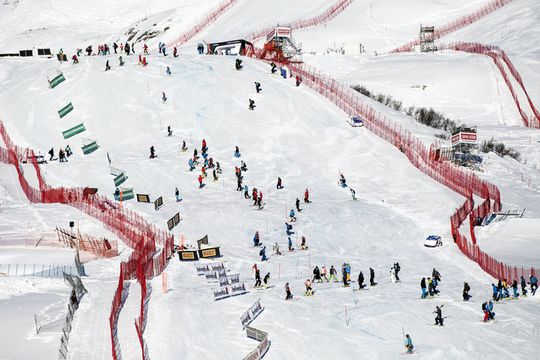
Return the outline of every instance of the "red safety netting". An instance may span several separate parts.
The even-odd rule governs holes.
[[[141,269],[141,273],[145,279],[149,279],[162,273],[173,253],[174,241],[173,236],[149,223],[136,213],[123,207],[103,196],[95,194],[91,194],[83,188],[53,188],[47,185],[43,177],[36,157],[33,150],[16,146],[9,136],[2,121],[0,121],[0,134],[7,149],[0,148],[0,162],[13,165],[16,169],[21,187],[29,200],[34,203],[59,203],[69,205],[100,221],[107,228],[118,236],[128,246],[133,249],[133,253],[128,260],[121,263],[119,284],[112,305],[110,317],[112,355],[114,360],[121,359],[117,333],[117,321],[124,302],[127,297],[128,291],[124,281],[137,278],[137,269]],[[36,175],[39,189],[33,187],[27,182],[21,162],[32,165]],[[143,341],[141,345],[143,354],[148,353]]]
[[[192,38],[199,33],[204,29],[210,24],[214,22],[233,5],[238,1],[236,0],[227,0],[221,4],[209,14],[191,28],[181,35],[178,38],[167,43],[167,47],[179,46],[183,44]]]
[[[468,257],[479,264],[481,268],[494,277],[512,280],[519,274],[528,274],[535,273],[537,269],[525,269],[507,265],[482,252],[476,243],[474,228],[477,217],[485,217],[490,211],[497,212],[501,210],[501,202],[499,189],[494,185],[480,178],[473,172],[455,166],[450,163],[437,160],[434,146],[427,148],[422,141],[415,137],[411,132],[392,122],[369,105],[363,102],[356,92],[310,66],[299,64],[288,64],[293,76],[298,75],[302,78],[302,83],[308,86],[335,104],[350,116],[359,116],[363,121],[366,128],[396,147],[405,154],[411,163],[421,171],[447,187],[468,199],[450,218],[451,232],[460,250]],[[464,236],[460,234],[459,228],[467,218],[471,219],[470,227],[473,243],[469,244]],[[480,197],[484,200],[480,206],[475,209],[473,195]]]
[[[335,4],[327,9],[321,14],[308,19],[303,19],[295,21],[291,23],[285,24],[279,26],[289,27],[293,30],[300,29],[325,23],[334,18],[349,6],[352,2],[352,0],[340,0]],[[265,28],[247,35],[246,39],[254,43],[260,39],[267,36],[276,26]]]
[[[540,113],[532,101],[527,91],[521,76],[505,52],[497,46],[492,46],[478,43],[457,42],[445,45],[440,45],[440,49],[447,49],[464,52],[489,56],[494,62],[505,82],[512,96],[523,122],[526,127],[540,128]],[[509,77],[504,65],[521,88],[526,98],[532,112],[533,116],[528,116],[523,109],[519,101],[518,97]]]
[[[435,28],[434,36],[434,40],[440,38],[465,27],[477,21],[512,2],[514,0],[494,0],[478,9],[471,14],[463,16],[444,25]],[[413,50],[415,46],[420,45],[420,39],[418,38],[390,51],[390,53],[405,52],[409,52]]]

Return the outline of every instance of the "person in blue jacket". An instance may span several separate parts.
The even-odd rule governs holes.
[[[260,240],[259,233],[257,230],[254,236],[253,241],[255,247],[260,245]]]
[[[499,297],[499,290],[497,286],[498,285],[496,285],[492,283],[492,293],[493,291],[492,297],[494,301],[498,301]]]
[[[538,287],[538,280],[536,276],[532,275],[530,277],[530,286],[532,295],[534,296],[536,291]]]
[[[290,251],[294,251],[293,245],[290,235],[288,238],[288,250]]]
[[[409,334],[406,334],[405,337],[405,344],[406,352],[410,354],[413,352],[413,348],[414,348],[411,337],[410,338]]]
[[[292,232],[293,226],[286,222],[285,224],[286,228],[286,232],[289,237],[291,235],[295,233],[294,232],[293,230]]]
[[[265,252],[266,246],[265,246],[260,250],[259,254],[261,257],[261,261],[266,261],[267,259]]]
[[[193,159],[190,158],[188,162],[189,168],[190,166],[190,171],[193,171],[195,168],[194,164]]]
[[[290,218],[290,221],[295,221],[297,220],[295,216],[295,212],[294,209],[291,209],[289,214]]]
[[[487,305],[487,311],[488,309],[490,319],[493,320],[495,315],[495,313],[493,311],[494,306],[492,301],[490,299]]]

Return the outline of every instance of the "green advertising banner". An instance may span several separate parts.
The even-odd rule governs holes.
[[[72,104],[73,103],[70,103],[64,107],[60,110],[58,112],[60,118],[62,118],[71,112],[74,108]]]
[[[86,145],[83,145],[82,148],[83,154],[87,155],[93,152],[99,148],[99,146],[96,141],[94,141]]]
[[[129,200],[134,198],[134,193],[132,188],[128,188],[126,189],[122,189],[120,193],[120,199],[123,201]]]
[[[116,187],[117,187],[123,183],[127,180],[127,178],[124,173],[121,173],[121,174],[115,177],[114,179],[114,183]]]
[[[54,79],[49,82],[51,90],[52,89],[53,89],[58,85],[64,81],[65,81],[65,76],[64,78],[63,74],[59,74],[59,75],[54,78]]]
[[[78,134],[86,130],[83,123],[80,124],[72,128],[67,130],[62,133],[64,138],[65,139],[69,138]]]

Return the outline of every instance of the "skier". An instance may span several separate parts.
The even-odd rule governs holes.
[[[134,53],[135,52],[134,45],[134,44],[130,47],[129,43],[126,42],[124,49],[126,54],[126,55],[130,55],[130,51],[131,49]]]
[[[286,232],[288,236],[289,236],[295,233],[292,230],[293,228],[294,227],[286,222],[285,224],[286,226]]]
[[[399,276],[399,274],[398,276],[400,270],[401,270],[399,263],[396,262],[394,265],[394,269],[396,281],[400,281]]]
[[[155,154],[155,150],[154,146],[151,146],[150,149],[150,157],[151,159],[157,157]]]
[[[318,266],[315,266],[314,270],[313,271],[313,282],[318,281],[316,282],[322,283],[322,280]]]
[[[330,268],[330,278],[327,280],[329,281],[333,279],[334,279],[334,282],[339,282],[339,280],[337,278],[337,272],[333,265],[331,265]]]
[[[294,249],[292,245],[292,241],[289,235],[288,240],[288,248],[289,252],[295,251],[294,250]]]
[[[512,284],[513,293],[513,297],[516,298],[520,297],[519,296],[518,289],[518,284],[516,280],[514,280]]]
[[[167,100],[166,94],[163,92],[162,93],[162,102],[164,102],[164,104]]]
[[[148,48],[147,44],[144,44],[143,47],[143,52],[146,56],[148,53]]]
[[[269,272],[264,276],[263,281],[264,285],[262,286],[265,288],[267,288],[269,279],[270,278],[270,274]]]
[[[342,267],[342,280],[345,288],[349,286],[347,276],[346,264],[344,263]]]
[[[242,183],[242,179],[239,175],[237,178],[237,189],[235,190],[240,191],[244,190],[243,189]]]
[[[113,44],[113,49],[115,54],[117,54],[118,45],[117,45],[115,41]]]
[[[346,180],[343,174],[340,174],[340,177],[339,182],[340,186],[344,188],[347,187]]]
[[[325,265],[323,265],[321,269],[321,277],[327,282],[329,282],[329,279],[327,277],[327,270]]]
[[[433,278],[431,281],[432,286],[433,290],[433,291],[435,294],[439,294],[439,292],[441,291],[437,290],[438,282],[436,278]]]
[[[526,296],[527,292],[526,287],[526,281],[522,274],[521,276],[520,279],[521,290],[522,292],[522,296]]]
[[[352,197],[353,202],[354,201],[358,200],[357,199],[355,195],[356,193],[354,189],[350,188],[350,192]]]
[[[424,299],[425,299],[427,295],[426,290],[426,280],[424,276],[421,281],[421,287],[422,293],[421,298]]]
[[[495,313],[493,311],[494,306],[492,301],[490,299],[487,304],[487,311],[488,309],[490,319],[493,320],[495,315]]]
[[[397,282],[395,273],[395,269],[393,265],[390,269],[390,278],[391,282],[395,283],[396,282]]]
[[[172,73],[169,66],[167,66],[166,69],[166,74],[170,76]]]
[[[177,49],[175,46],[173,49],[173,56],[174,58],[178,57],[177,53]]]
[[[370,266],[369,272],[370,270],[370,286],[374,286],[378,284],[375,282],[374,281],[375,275],[374,271]]]
[[[208,151],[207,143],[205,139],[202,139],[201,146],[201,151],[204,153]]]
[[[291,223],[292,222],[296,222],[297,219],[296,218],[295,214],[294,209],[291,209],[289,215]]]
[[[219,162],[216,162],[216,170],[218,174],[221,174],[222,172],[222,170],[220,166]]]
[[[469,299],[473,296],[469,295],[470,287],[468,283],[466,282],[464,282],[463,294],[463,300],[465,301],[469,301]]]
[[[260,194],[259,195],[257,201],[258,209],[262,209],[262,208],[264,204],[263,202],[262,204],[263,195],[262,191],[258,193]]]
[[[59,162],[67,162],[67,160],[65,156],[65,153],[63,149],[60,149],[59,152]]]
[[[533,296],[534,296],[536,291],[538,287],[538,281],[537,277],[531,274],[530,277],[530,289]]]
[[[48,152],[48,153],[50,156],[49,162],[50,161],[52,161],[54,157],[54,148],[51,148]]]
[[[273,251],[274,255],[282,255],[281,251],[280,253],[279,245],[276,241],[273,246]]]
[[[305,236],[302,236],[300,248],[303,250],[307,250],[308,248],[306,244],[306,240]]]
[[[433,269],[432,274],[432,278],[436,280],[437,280],[437,282],[443,281],[441,279],[441,276],[439,272],[434,268]]]
[[[122,56],[119,56],[119,66],[123,66],[125,63],[123,60]]]
[[[366,285],[364,283],[364,276],[361,270],[358,277],[359,290],[360,289],[362,289],[366,287]]]
[[[302,80],[300,76],[298,75],[296,75],[296,85],[298,88]]]
[[[73,54],[75,55],[72,56],[73,64],[78,64],[79,62],[77,55]]]
[[[173,133],[170,124],[167,128],[168,137],[171,137]]]
[[[242,160],[241,163],[240,169],[245,172],[246,171],[248,170],[247,167],[246,163]]]
[[[410,334],[406,334],[405,337],[405,343],[406,353],[411,354],[413,353],[414,346],[413,345],[412,340],[409,335]]]
[[[255,108],[255,101],[251,99],[249,99],[249,110],[254,110]]]
[[[234,157],[238,158],[242,155],[241,154],[239,150],[238,146],[235,146],[235,148]]]
[[[252,197],[254,201],[253,206],[256,206],[257,204],[257,202],[258,192],[256,188],[253,188],[252,195]]]
[[[204,45],[201,43],[199,43],[197,47],[198,54],[203,54],[204,50]]]
[[[297,197],[295,203],[297,211],[300,212],[301,212],[300,205],[300,201]]]
[[[242,60],[238,59],[236,59],[235,62],[235,66],[236,70],[241,70],[243,68],[242,64]]]
[[[260,245],[261,245],[260,240],[259,233],[257,230],[256,232],[253,239],[254,247],[256,247]]]
[[[492,298],[494,301],[498,301],[499,299],[499,294],[498,287],[494,284],[492,282]]]
[[[444,320],[442,316],[442,307],[445,305],[440,305],[442,306],[436,306],[436,310],[432,313],[435,313],[436,315],[435,321],[435,325],[443,326],[443,322]]]
[[[188,166],[189,164],[190,170],[188,171],[193,171],[195,169],[195,165],[193,160],[191,157],[188,161]]]
[[[270,64],[271,68],[271,73],[273,74],[277,71],[276,66],[277,65],[273,62]]]
[[[251,198],[249,194],[249,192],[248,185],[245,185],[244,188],[244,197],[245,199],[249,199]],[[215,173],[215,170],[214,171]]]
[[[278,177],[276,188],[277,190],[278,188],[278,190],[283,188],[282,183],[282,181],[280,177]]]
[[[428,285],[428,292],[430,296],[434,296],[435,294],[435,290],[433,285],[433,281],[432,279],[428,277],[427,279]]]
[[[257,94],[259,94],[261,90],[262,90],[261,85],[259,82],[255,82],[255,85]]]
[[[488,306],[487,302],[484,302],[482,305],[482,310],[484,314],[483,322],[486,322],[490,320],[490,316],[488,308]]]
[[[312,284],[310,279],[306,279],[306,281],[304,282],[306,289],[305,293],[303,294],[306,296],[311,296],[315,293],[314,292],[312,289]]]
[[[267,259],[265,252],[266,248],[266,246],[265,246],[260,250],[259,254],[261,257],[261,261],[266,261]]]
[[[67,157],[69,157],[73,154],[71,149],[69,145],[70,144],[68,144],[65,149],[65,153]]]
[[[261,270],[257,269],[255,271],[255,279],[256,281],[254,287],[256,288],[261,286],[261,282],[260,271]]]
[[[182,200],[180,196],[179,190],[177,186],[175,189],[175,193],[176,201],[179,202]]]
[[[106,63],[105,71],[109,71],[111,68],[109,64],[109,60],[107,60]]]
[[[216,169],[213,169],[213,174],[212,172],[213,176],[213,181],[216,182],[219,180],[216,172]]]
[[[200,189],[204,187],[203,178],[202,174],[198,176],[199,188]]]
[[[285,286],[286,295],[286,299],[284,300],[289,300],[293,298],[293,295],[292,295],[290,287],[288,281]]]
[[[306,189],[304,193],[304,202],[307,203],[311,203],[311,201],[309,199],[309,192],[307,188]]]
[[[116,201],[119,201],[120,199],[120,190],[117,188],[116,188],[114,193],[114,197]]]

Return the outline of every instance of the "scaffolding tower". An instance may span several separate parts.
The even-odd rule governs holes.
[[[420,29],[420,51],[423,52],[433,52],[437,50],[437,48],[434,42],[435,37],[434,36],[434,26],[422,26],[421,24]]]

